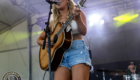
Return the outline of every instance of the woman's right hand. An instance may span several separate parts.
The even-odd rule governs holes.
[[[48,39],[46,39],[46,45],[44,46],[48,47]],[[52,48],[54,44],[52,43],[54,42],[51,42],[51,46]]]

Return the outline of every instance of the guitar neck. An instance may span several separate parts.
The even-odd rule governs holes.
[[[74,17],[74,16],[73,12],[67,20],[62,27],[58,32],[57,35],[59,36],[63,31],[70,23]]]

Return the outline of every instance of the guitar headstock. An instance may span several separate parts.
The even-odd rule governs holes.
[[[84,7],[85,7],[84,4],[86,1],[87,0],[80,0],[82,1],[78,2],[78,6],[79,8]]]

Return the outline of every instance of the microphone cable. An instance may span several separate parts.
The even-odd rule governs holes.
[[[46,72],[46,69],[43,77],[43,80],[44,80]]]

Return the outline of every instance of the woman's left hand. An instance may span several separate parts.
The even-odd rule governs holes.
[[[73,13],[75,17],[75,19],[80,19],[80,12],[81,12],[80,8],[79,8],[75,5],[73,12]]]

